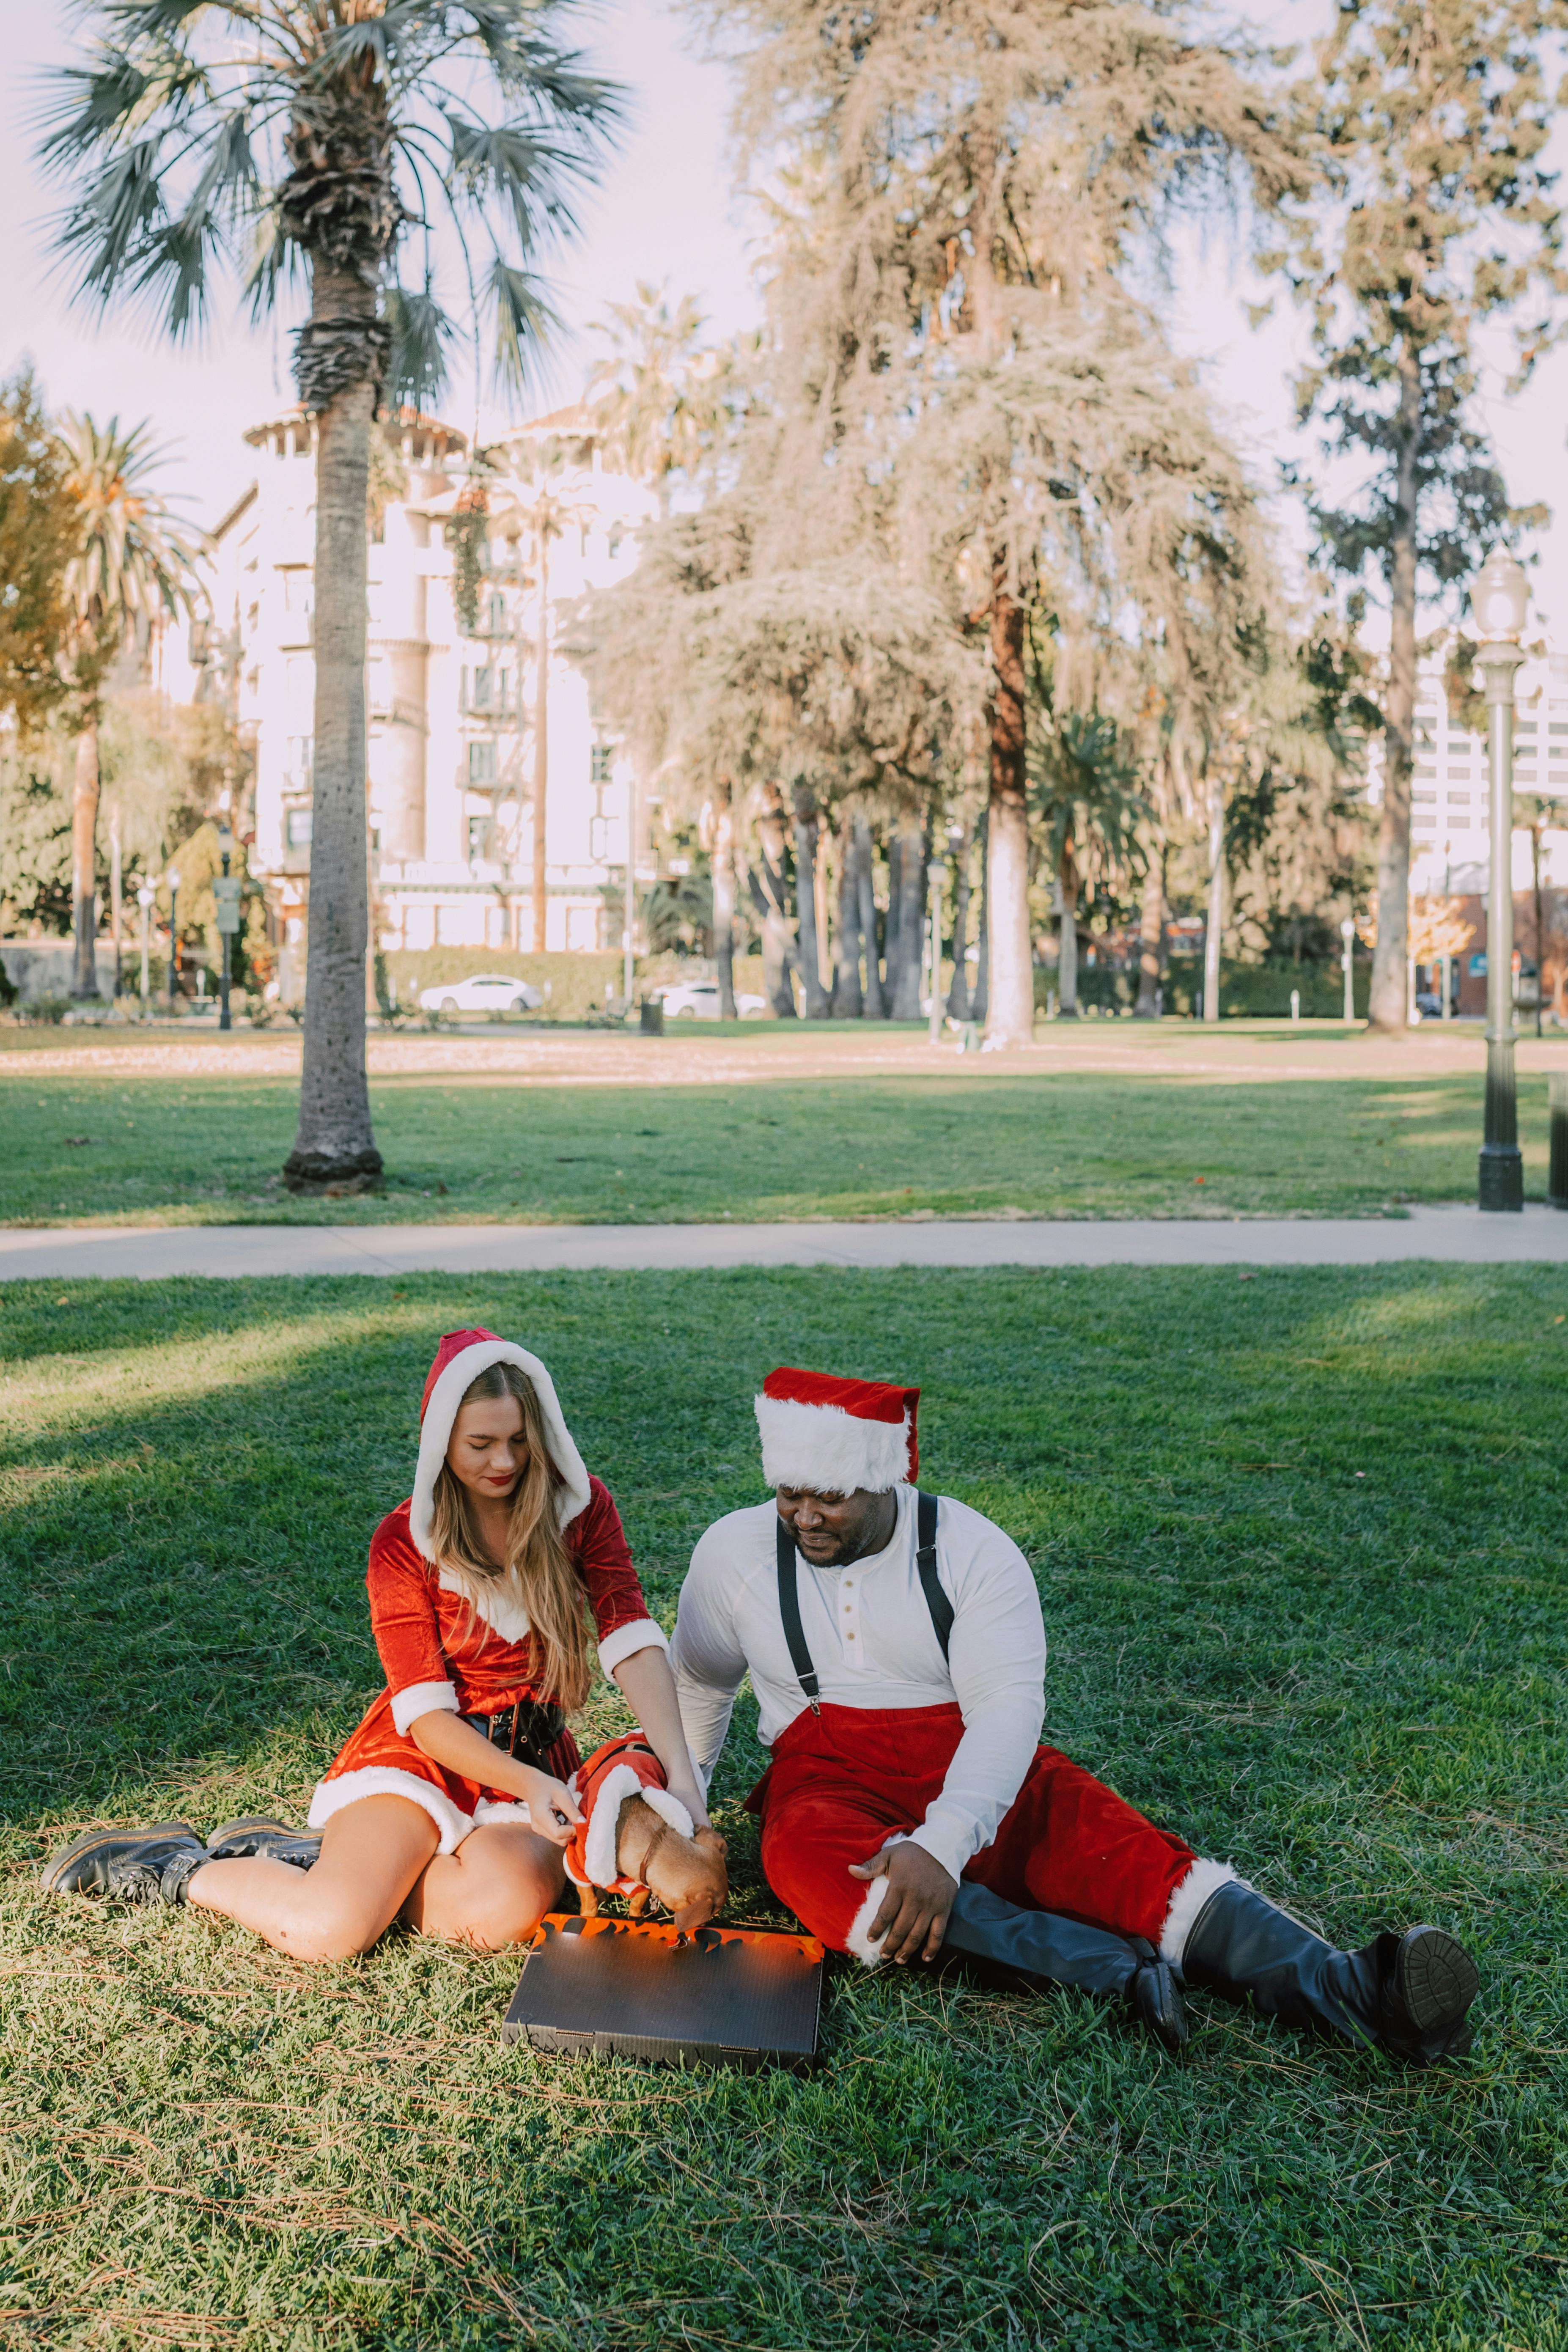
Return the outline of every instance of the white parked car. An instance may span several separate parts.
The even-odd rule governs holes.
[[[666,1018],[700,1018],[717,1019],[721,1017],[720,992],[717,981],[700,981],[691,983],[668,987],[659,992]],[[736,1015],[743,1017],[765,1011],[765,1000],[762,996],[748,993],[736,995]]]
[[[421,1009],[451,1017],[463,1013],[519,1013],[538,1009],[543,1001],[540,989],[512,974],[481,973],[456,982],[427,988],[419,992]]]

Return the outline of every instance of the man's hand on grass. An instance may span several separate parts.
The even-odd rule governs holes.
[[[885,1847],[867,1863],[850,1866],[851,1874],[867,1882],[885,1874],[888,1893],[868,1931],[871,1940],[882,1944],[881,1957],[902,1965],[917,1959],[934,1960],[940,1951],[958,1882],[923,1847],[907,1840]]]

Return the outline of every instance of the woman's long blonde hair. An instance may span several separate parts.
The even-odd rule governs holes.
[[[530,1620],[534,1670],[542,1696],[552,1697],[566,1712],[575,1712],[585,1703],[590,1688],[589,1654],[584,1622],[584,1590],[560,1531],[556,1496],[563,1481],[550,1454],[543,1416],[532,1384],[519,1366],[502,1361],[483,1370],[465,1391],[460,1405],[510,1396],[520,1406],[528,1456],[512,1498],[505,1564],[498,1567],[483,1545],[469,1494],[444,1461],[434,1486],[431,1538],[436,1560],[471,1599],[499,1591],[521,1604]]]

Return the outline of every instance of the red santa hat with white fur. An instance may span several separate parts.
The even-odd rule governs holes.
[[[447,1454],[455,1421],[466,1391],[482,1372],[498,1363],[514,1364],[527,1375],[540,1405],[552,1462],[559,1475],[558,1522],[563,1528],[585,1508],[590,1499],[588,1474],[563,1416],[552,1381],[542,1362],[529,1351],[487,1329],[475,1328],[444,1335],[427,1377],[421,1405],[421,1437],[410,1515],[410,1533],[422,1557],[434,1561],[431,1536],[435,1485]]]
[[[780,1366],[769,1373],[754,1400],[765,1476],[770,1486],[808,1488],[819,1492],[885,1491],[918,1479],[917,1412],[920,1389],[829,1375]]]

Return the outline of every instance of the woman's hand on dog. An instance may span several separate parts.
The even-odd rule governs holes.
[[[521,1765],[510,1759],[520,1783],[516,1792],[528,1806],[531,1828],[562,1849],[570,1842],[574,1830],[584,1819],[578,1804],[563,1783],[539,1769]]]
[[[871,1940],[881,1945],[881,1958],[905,1965],[917,1959],[934,1960],[940,1952],[958,1882],[925,1849],[908,1840],[885,1847],[864,1864],[850,1865],[851,1874],[867,1882],[885,1874],[888,1884],[886,1896],[868,1932]]]

